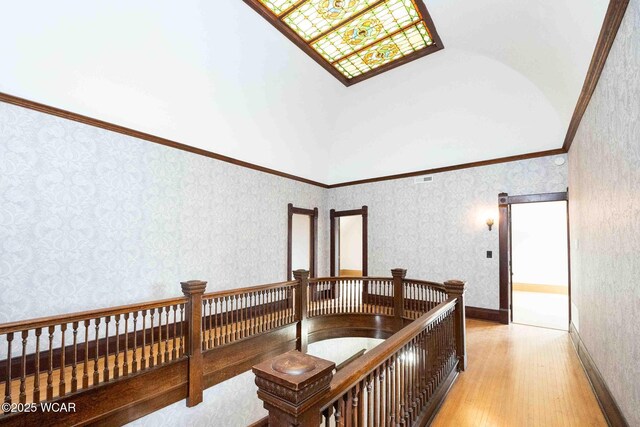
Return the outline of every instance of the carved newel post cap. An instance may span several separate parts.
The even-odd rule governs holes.
[[[265,402],[265,407],[270,406],[275,407],[284,412],[291,415],[296,415],[311,402],[316,400],[312,397],[319,397],[329,388],[335,366],[335,363],[293,350],[254,366],[252,370],[256,376],[255,382],[259,389],[258,396]]]
[[[392,277],[396,278],[395,277],[405,278],[406,276],[407,270],[405,269],[399,268],[395,268],[391,270],[392,276]]]
[[[181,282],[181,286],[182,290],[185,295],[201,293],[204,293],[207,283],[206,281],[194,280],[185,282]]]
[[[466,282],[459,280],[450,280],[444,282],[445,287],[448,293],[451,293],[462,294],[465,292],[466,288]]]
[[[299,280],[303,278],[309,278],[309,271],[303,269],[293,270],[293,275],[296,280]]]

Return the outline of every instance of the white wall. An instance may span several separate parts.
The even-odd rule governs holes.
[[[578,130],[570,151],[569,192],[570,208],[573,321],[577,326],[584,343],[631,427],[640,425],[640,231],[640,0],[631,0],[595,91]]]
[[[307,215],[294,214],[292,217],[292,271],[300,269],[310,270],[310,224],[311,218]]]
[[[362,247],[363,243],[362,228],[362,215],[351,216],[339,217],[340,225],[340,235],[339,239],[340,247],[340,270],[362,270]]]
[[[511,209],[512,231],[512,260],[513,282],[517,283],[568,286],[568,267],[566,201],[554,202],[519,204],[512,205]]]

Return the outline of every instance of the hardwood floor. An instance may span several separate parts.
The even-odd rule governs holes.
[[[606,426],[607,424],[580,363],[567,332],[521,325],[503,325],[475,320],[467,320],[467,337],[468,369],[459,376],[434,421],[433,426],[595,426]]]

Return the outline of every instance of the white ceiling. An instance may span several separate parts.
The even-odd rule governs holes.
[[[0,0],[4,17],[0,32],[0,91],[328,184],[552,149],[561,146],[587,70],[607,7],[608,0],[551,0],[529,1],[497,0],[425,0],[446,49],[347,88],[307,56],[241,0],[189,1],[140,1],[80,2],[63,0],[37,3]]]

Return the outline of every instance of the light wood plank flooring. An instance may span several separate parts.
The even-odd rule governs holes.
[[[590,386],[567,332],[521,325],[502,325],[474,320],[467,320],[468,369],[459,376],[432,425],[437,427],[448,426],[497,426],[607,426],[606,422]]]

